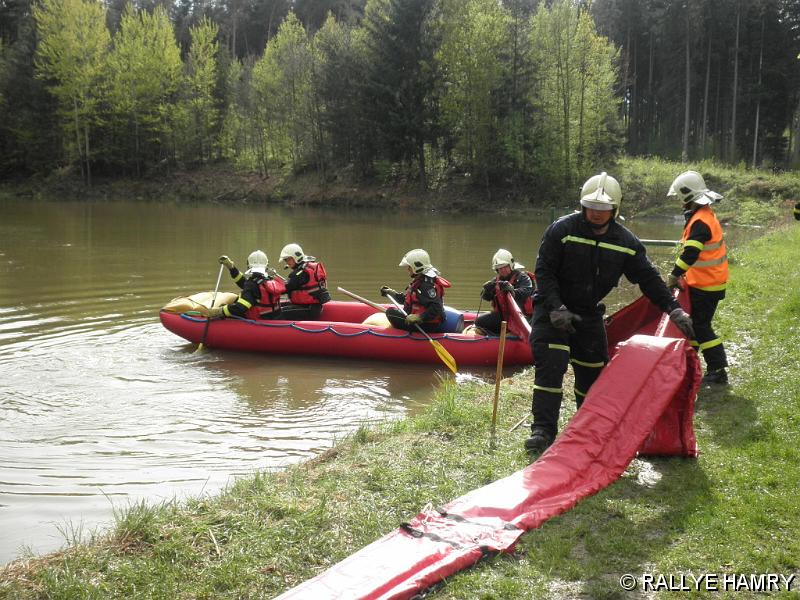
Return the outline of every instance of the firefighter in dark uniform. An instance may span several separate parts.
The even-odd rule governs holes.
[[[616,221],[621,200],[621,190],[617,181],[604,172],[587,180],[581,191],[581,211],[561,218],[550,225],[543,235],[535,267],[536,288],[530,341],[535,363],[531,435],[525,442],[525,448],[532,452],[541,452],[551,444],[557,434],[562,394],[562,383],[568,364],[572,364],[575,377],[575,397],[578,408],[609,359],[601,300],[619,283],[622,275],[639,286],[644,295],[670,316],[671,320],[689,339],[693,338],[691,318],[676,302],[654,265],[648,259],[643,244],[634,234]]]
[[[445,289],[451,287],[450,282],[440,276],[438,270],[432,266],[428,253],[422,249],[414,249],[405,254],[398,266],[407,268],[411,281],[402,294],[387,286],[380,288],[380,294],[385,297],[391,296],[397,302],[403,304],[403,311],[393,308],[387,309],[386,316],[393,327],[414,332],[418,326],[427,332],[440,332],[445,319],[443,299]]]
[[[284,304],[282,309],[283,319],[290,320],[319,320],[323,305],[332,299],[327,288],[327,275],[323,264],[314,257],[306,256],[301,246],[295,243],[287,244],[281,251],[279,259],[285,263],[285,268],[291,269],[285,283],[289,299],[289,304]]]
[[[496,300],[497,294],[504,292],[513,293],[515,302],[528,320],[532,316],[533,306],[532,298],[534,291],[533,281],[523,265],[516,262],[510,252],[504,249],[498,249],[492,259],[492,267],[497,274],[495,278],[488,281],[484,284],[481,295],[482,300],[492,301],[492,311],[479,316],[475,322],[477,333],[482,335],[489,334],[499,335],[502,320],[508,320],[508,316],[503,314]]]
[[[231,276],[236,284],[243,290],[233,303],[220,307],[212,308],[209,312],[209,318],[237,317],[256,320],[273,319],[281,318],[280,299],[281,295],[285,290],[283,282],[269,276],[267,272],[268,264],[267,254],[260,250],[256,250],[249,255],[247,261],[248,270],[243,274],[239,272],[233,261],[227,256],[221,256],[218,261],[227,267]]]
[[[708,189],[702,176],[694,171],[687,171],[676,177],[666,196],[678,199],[682,204],[686,222],[681,241],[680,254],[671,273],[667,277],[668,287],[683,287],[681,282],[685,277],[692,308],[692,317],[696,338],[691,344],[704,355],[707,371],[702,380],[703,384],[728,384],[727,369],[728,364],[724,346],[713,330],[711,323],[719,302],[724,298],[728,279],[728,265],[726,245],[721,225],[711,207],[713,203],[722,200],[721,195]]]
[[[793,211],[794,217],[796,220],[800,220],[800,202],[799,202],[795,204]]]

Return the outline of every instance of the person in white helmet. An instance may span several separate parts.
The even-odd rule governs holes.
[[[673,323],[690,339],[694,338],[691,319],[674,299],[655,266],[648,259],[644,246],[636,236],[617,221],[622,194],[618,181],[604,172],[586,180],[580,194],[580,211],[560,218],[548,227],[542,237],[535,268],[536,288],[530,341],[535,363],[535,371],[532,404],[533,420],[530,437],[525,441],[525,448],[532,452],[542,452],[552,443],[557,433],[562,395],[563,376],[571,362],[575,378],[574,392],[578,408],[608,360],[607,340],[603,318],[605,308],[602,301],[623,276],[639,286],[644,295],[670,316]]]
[[[387,309],[386,315],[393,327],[414,332],[418,326],[428,332],[439,332],[445,319],[443,300],[445,289],[451,287],[450,282],[443,278],[432,264],[428,253],[422,249],[413,249],[405,254],[398,266],[407,268],[411,280],[404,292],[400,293],[387,286],[381,287],[380,294],[385,297],[391,296],[399,303],[403,303],[404,313],[394,308]]]
[[[283,282],[270,276],[267,271],[269,262],[266,254],[260,250],[256,250],[247,257],[247,270],[243,275],[228,256],[224,255],[219,258],[219,262],[227,267],[233,280],[242,290],[241,294],[230,304],[213,308],[209,312],[209,318],[236,317],[257,320],[281,318],[280,296],[285,290]]]
[[[533,282],[529,273],[525,270],[525,266],[516,262],[509,250],[499,248],[492,258],[492,268],[496,273],[496,277],[486,282],[483,286],[480,299],[492,302],[492,311],[478,316],[475,323],[478,334],[499,334],[502,320],[508,320],[508,316],[504,315],[497,301],[497,294],[502,293],[511,293],[523,314],[529,319],[532,315],[533,307],[532,297],[534,292]]]
[[[324,265],[315,257],[305,255],[301,246],[296,243],[289,243],[281,250],[280,260],[284,262],[284,268],[291,270],[285,282],[290,304],[284,304],[282,310],[283,318],[289,320],[319,320],[323,305],[332,299],[327,288],[327,275]]]
[[[721,225],[710,205],[723,199],[721,195],[708,189],[702,176],[697,171],[685,171],[674,180],[667,194],[668,198],[675,198],[681,203],[685,220],[680,253],[671,272],[667,277],[668,287],[683,287],[683,281],[687,284],[692,308],[692,316],[696,338],[692,343],[702,354],[705,360],[707,371],[702,380],[703,384],[717,384],[724,385],[728,383],[727,369],[728,363],[723,344],[714,331],[711,323],[719,302],[724,298],[728,279],[728,265],[726,243]]]

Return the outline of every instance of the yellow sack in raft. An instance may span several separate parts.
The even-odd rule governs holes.
[[[213,290],[206,292],[200,292],[187,297],[176,297],[166,304],[161,310],[172,313],[178,313],[195,312],[204,316],[206,315],[213,296]],[[218,292],[214,304],[217,307],[229,304],[236,300],[237,294],[229,292]]]
[[[362,324],[376,327],[385,328],[392,327],[389,321],[384,312],[378,312],[371,315],[364,320]]]

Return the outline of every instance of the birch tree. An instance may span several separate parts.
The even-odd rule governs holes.
[[[92,127],[100,121],[100,106],[103,99],[110,36],[105,23],[105,10],[102,4],[94,0],[42,0],[33,10],[40,38],[36,53],[36,76],[46,81],[51,92],[57,97],[64,120],[63,125],[68,139],[73,139],[76,145],[67,147],[70,154],[77,157],[86,184],[91,187]]]

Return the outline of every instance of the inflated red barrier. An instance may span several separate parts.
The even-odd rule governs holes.
[[[685,339],[635,335],[618,346],[612,360],[589,391],[582,406],[553,445],[533,464],[503,479],[473,491],[438,509],[422,511],[411,521],[354,554],[318,576],[282,594],[278,599],[406,599],[479,560],[486,553],[510,551],[524,532],[573,507],[580,500],[594,494],[618,479],[639,450],[663,445],[668,454],[696,455],[696,445],[691,427],[691,416],[700,375],[697,355]],[[650,307],[640,306],[637,310],[649,311]]]

